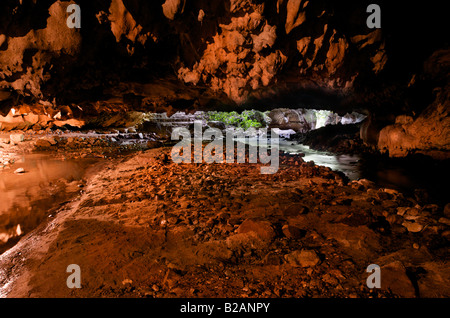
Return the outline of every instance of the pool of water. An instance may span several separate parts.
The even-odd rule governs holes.
[[[308,161],[314,161],[315,164],[328,167],[334,170],[343,172],[350,180],[367,179],[376,183],[377,185],[398,190],[408,195],[414,196],[417,191],[425,190],[427,194],[429,202],[437,203],[443,205],[449,202],[450,196],[448,182],[450,178],[450,160],[443,161],[439,161],[423,156],[419,156],[407,158],[390,158],[386,156],[378,155],[339,155],[327,152],[315,150],[306,145],[300,144],[280,137],[279,142],[279,149],[284,152],[290,154],[304,154],[303,160]],[[249,139],[239,141],[249,143]]]
[[[83,186],[82,180],[88,168],[92,166],[98,159],[78,159],[64,160],[58,159],[48,154],[27,154],[25,155],[15,155],[15,163],[8,169],[0,170],[0,254],[10,247],[24,234],[34,229],[48,217],[64,202],[79,194]],[[23,168],[24,173],[14,173],[19,168]]]
[[[419,190],[425,190],[430,202],[435,202],[444,205],[449,202],[450,196],[448,182],[450,178],[450,169],[449,160],[443,161],[439,161],[423,156],[419,156],[407,158],[388,158],[387,156],[375,155],[337,155],[321,151],[310,149],[308,146],[285,140],[280,140],[280,150],[292,154],[305,153],[304,160],[307,161],[313,160],[316,164],[326,166],[336,171],[341,171],[351,180],[355,180],[363,178],[374,182],[380,186],[399,190],[409,195],[414,195]]]
[[[292,154],[296,154],[303,153],[304,155],[303,159],[308,162],[309,161],[314,161],[315,164],[328,167],[336,171],[340,171],[344,173],[349,179],[354,180],[361,178],[360,163],[359,165],[360,156],[356,155],[335,155],[331,154],[321,151],[310,149],[310,147],[305,145],[283,140],[279,141],[280,150],[286,153]]]

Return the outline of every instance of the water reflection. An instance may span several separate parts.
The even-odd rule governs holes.
[[[395,189],[403,192],[408,195],[414,196],[416,189],[425,189],[429,198],[429,202],[434,202],[440,204],[444,204],[448,203],[449,192],[447,184],[450,177],[450,169],[449,160],[439,162],[427,157],[389,158],[387,156],[375,155],[339,155],[311,149],[308,146],[284,139],[280,137],[279,144],[280,151],[290,154],[296,154],[303,153],[305,161],[313,161],[318,165],[326,166],[334,170],[343,172],[350,180],[365,179],[371,180],[380,186]],[[248,139],[246,140],[240,139],[241,142],[249,143]]]
[[[36,154],[28,154],[18,158],[13,166],[9,169],[0,171],[0,235],[2,239],[0,243],[0,254],[7,248],[1,245],[35,228],[50,214],[55,207],[80,191],[79,182],[83,177],[87,167],[94,163],[93,159],[59,160],[50,155]],[[22,174],[15,174],[14,171],[19,168],[23,168],[26,172]],[[10,241],[7,245],[11,245]]]
[[[342,171],[348,178],[352,180],[356,180],[361,177],[358,160],[359,161],[361,156],[355,155],[334,155],[321,151],[314,150],[305,145],[281,139],[280,142],[280,150],[287,153],[292,154],[296,154],[303,153],[305,156],[302,158],[306,161],[314,161],[315,164],[328,167],[336,171]]]

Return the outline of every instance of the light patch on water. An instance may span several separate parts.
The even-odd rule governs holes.
[[[360,176],[359,162],[360,157],[356,155],[332,155],[322,151],[313,150],[308,146],[302,144],[298,144],[293,142],[284,140],[280,140],[280,150],[290,154],[298,154],[303,153],[305,156],[302,158],[306,161],[314,161],[315,164],[328,167],[336,171],[342,171],[349,179],[353,180],[357,180]]]
[[[361,176],[359,163],[360,157],[357,155],[337,155],[331,154],[321,151],[313,150],[308,146],[290,141],[280,138],[279,141],[279,149],[284,152],[292,155],[299,154],[304,154],[303,160],[307,161],[314,161],[315,164],[328,167],[335,171],[342,171],[350,180],[358,180]],[[235,138],[235,140],[252,146],[258,146],[258,142],[256,138]],[[272,143],[269,137],[268,142],[269,149]]]
[[[35,228],[49,215],[51,210],[60,203],[76,195],[80,190],[79,185],[87,168],[98,160],[93,159],[59,160],[48,154],[28,154],[19,156],[14,164],[8,169],[0,170],[0,254],[8,248],[9,241],[22,236]],[[25,172],[17,175],[13,171],[21,167]]]

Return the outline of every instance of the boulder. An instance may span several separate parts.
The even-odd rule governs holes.
[[[289,225],[285,225],[282,227],[282,231],[284,235],[288,238],[295,239],[299,239],[305,236],[306,232],[306,231],[299,228],[295,226]]]
[[[273,240],[275,237],[275,232],[270,222],[247,219],[238,227],[237,232],[238,234],[242,234],[250,232],[254,232],[257,236],[257,237],[263,241],[269,242]]]
[[[395,261],[381,267],[381,289],[390,291],[394,294],[402,297],[409,298],[414,298],[416,295],[414,286],[411,281],[407,274],[405,266],[399,261]]]
[[[47,149],[51,147],[52,145],[52,144],[49,140],[43,139],[38,139],[35,144],[36,148],[43,149]]]
[[[377,147],[383,153],[389,153],[389,157],[404,157],[411,153],[422,153],[438,159],[443,159],[448,158],[448,154],[450,150],[450,145],[447,140],[450,140],[450,109],[448,101],[446,101],[444,96],[438,96],[435,102],[429,106],[414,120],[405,116],[397,119],[395,124],[384,127],[380,132]]]
[[[10,136],[10,140],[11,144],[19,144],[19,143],[24,141],[24,135],[22,134],[11,134]]]
[[[410,232],[415,233],[422,231],[423,227],[423,225],[419,223],[415,222],[406,221],[401,224]]]
[[[317,265],[320,261],[319,257],[315,251],[311,250],[302,249],[301,251],[297,250],[289,254],[285,255],[285,260],[291,265],[295,267],[313,267]]]

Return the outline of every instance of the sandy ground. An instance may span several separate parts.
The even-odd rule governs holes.
[[[61,207],[54,217],[26,236],[15,246],[0,257],[0,295],[10,297],[352,297],[450,297],[448,255],[449,224],[443,207],[409,198],[393,190],[379,188],[367,181],[347,183],[342,176],[327,168],[304,162],[300,156],[283,156],[278,174],[261,175],[260,164],[175,164],[170,160],[168,147],[145,151],[106,164],[88,178],[84,193],[75,200]],[[378,264],[381,268],[382,289],[368,289],[366,268],[371,264]],[[66,270],[70,264],[78,264],[81,270],[81,288],[69,289],[65,283],[69,275]]]

